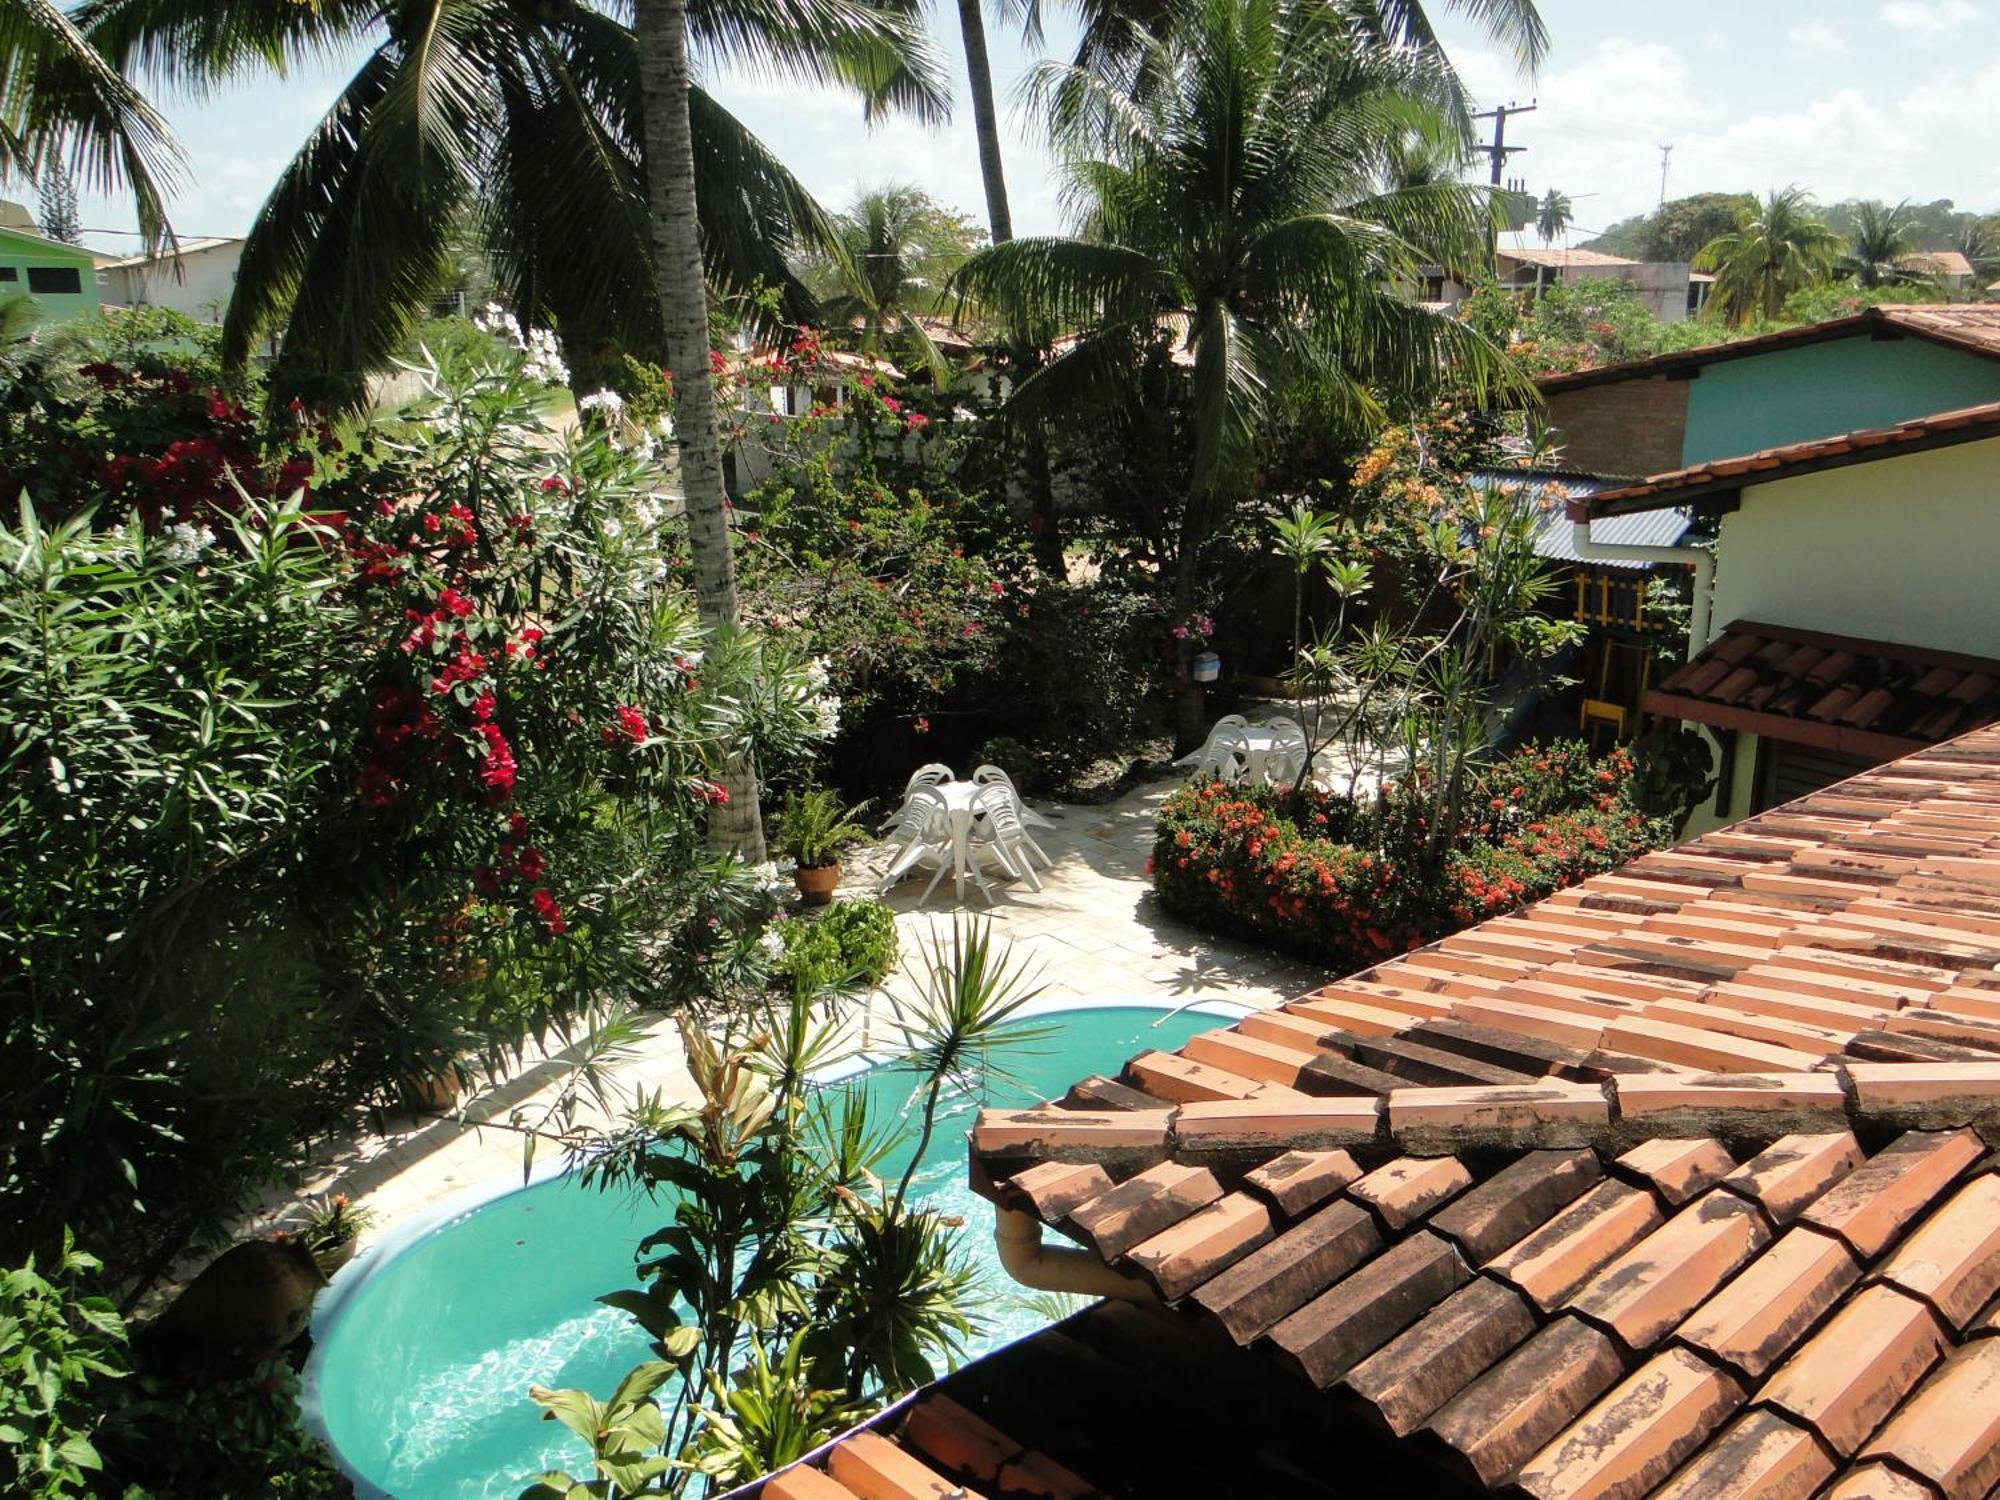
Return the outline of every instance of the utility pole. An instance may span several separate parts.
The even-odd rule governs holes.
[[[1525,151],[1525,147],[1507,145],[1504,139],[1508,117],[1535,111],[1536,103],[1532,98],[1529,105],[1521,106],[1511,101],[1492,110],[1474,115],[1477,120],[1491,119],[1494,123],[1493,139],[1490,144],[1480,143],[1473,148],[1476,153],[1486,155],[1489,160],[1489,184],[1496,189],[1501,189],[1505,164],[1510,156]],[[1497,250],[1498,220],[1493,219],[1489,230],[1488,243],[1490,270]],[[1493,208],[1500,207],[1496,201]]]
[[[1489,183],[1496,188],[1502,184],[1504,166],[1508,157],[1526,150],[1525,146],[1508,147],[1505,143],[1506,120],[1511,116],[1535,111],[1537,105],[1532,99],[1529,105],[1521,106],[1512,102],[1497,107],[1493,110],[1475,115],[1475,119],[1490,119],[1494,121],[1494,138],[1491,144],[1480,143],[1473,148],[1476,153],[1489,157]]]
[[[1673,142],[1660,144],[1659,148],[1661,155],[1659,206],[1663,207],[1665,202],[1670,158],[1674,148]]]

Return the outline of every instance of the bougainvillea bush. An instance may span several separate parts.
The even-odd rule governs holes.
[[[1609,869],[1669,840],[1669,825],[1646,816],[1635,803],[1634,764],[1621,749],[1597,761],[1578,743],[1521,749],[1477,770],[1470,779],[1462,823],[1442,844],[1442,856],[1426,852],[1438,801],[1414,776],[1388,786],[1378,800],[1358,800],[1308,788],[1292,793],[1267,787],[1239,788],[1206,778],[1177,792],[1159,811],[1152,865],[1155,887],[1165,910],[1209,930],[1249,937],[1322,961],[1345,973],[1385,959]]]
[[[538,421],[536,384],[519,361],[434,376],[430,409],[316,457],[313,483],[267,498],[232,483],[228,497],[153,516],[120,489],[55,521],[22,500],[0,533],[0,860],[13,873],[0,904],[0,1262],[71,1222],[120,1274],[214,1221],[287,1167],[314,1136],[464,1058],[498,1061],[555,1030],[618,1005],[695,1002],[759,977],[767,900],[754,873],[707,855],[702,834],[723,752],[747,750],[779,766],[806,753],[827,730],[806,662],[782,642],[704,636],[668,562],[680,544],[653,465],[600,430],[556,434]]]

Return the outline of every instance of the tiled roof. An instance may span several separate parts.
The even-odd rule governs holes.
[[[1974,274],[1974,267],[1963,253],[1955,249],[1914,252],[1897,257],[1896,265],[1926,275],[1944,277],[1968,277]]]
[[[1496,251],[1496,260],[1509,260],[1526,265],[1556,268],[1586,268],[1636,265],[1640,263],[1630,258],[1587,249],[1519,248],[1502,248]]]
[[[1643,706],[1648,712],[1774,737],[1838,753],[1889,759],[2000,719],[2000,661],[1828,634],[1738,621],[1729,625],[1706,647],[1647,694]]]
[[[1893,457],[1902,452],[2000,436],[2000,401],[1872,428],[1863,429],[1722,458],[1647,477],[1641,481],[1614,486],[1569,502],[1570,515],[1582,518],[1682,506],[1704,495],[1853,463]]]
[[[1331,1421],[1356,1410],[1393,1437],[1405,1484],[1420,1474],[1538,1496],[1987,1495],[2000,1479],[2000,969],[2000,728],[1984,729],[1625,867],[1265,1013],[1130,1061],[1118,1079],[1083,1079],[1056,1106],[982,1113],[972,1137],[974,1186],[1143,1277],[1197,1338],[1281,1373]],[[1130,1486],[1114,1469],[1077,1467],[1105,1495],[1281,1492]],[[1257,1421],[1208,1427],[1202,1445],[1254,1448],[1269,1436]]]
[[[2000,358],[2000,306],[1985,304],[1900,304],[1866,309],[1852,316],[1801,325],[1768,334],[1540,378],[1536,384],[1545,393],[1624,380],[1690,371],[1712,363],[1758,355],[1774,350],[1860,335],[1891,336],[1902,333],[1974,353]]]

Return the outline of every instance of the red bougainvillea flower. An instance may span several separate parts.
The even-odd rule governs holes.
[[[517,765],[511,748],[497,725],[486,723],[479,725],[479,731],[486,744],[486,750],[480,761],[479,773],[491,799],[502,802],[512,795],[516,783]]]

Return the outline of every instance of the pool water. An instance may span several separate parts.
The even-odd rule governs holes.
[[[324,1300],[306,1373],[309,1408],[363,1494],[406,1500],[509,1500],[551,1466],[580,1473],[588,1461],[580,1441],[539,1413],[526,1396],[530,1384],[579,1388],[604,1396],[631,1366],[650,1357],[647,1338],[626,1314],[596,1304],[599,1294],[636,1285],[633,1250],[670,1212],[641,1195],[599,1193],[562,1175],[503,1194],[445,1220],[402,1249],[358,1258]],[[1010,1080],[948,1103],[912,1190],[925,1201],[968,1222],[963,1244],[984,1274],[975,1307],[987,1324],[968,1351],[976,1355],[1048,1322],[1048,1304],[1012,1284],[996,1264],[984,1204],[965,1186],[964,1132],[976,1107],[1019,1106],[1058,1096],[1079,1077],[1116,1070],[1139,1050],[1174,1047],[1218,1022],[1215,1015],[1135,1006],[1058,1010],[1018,1024],[1052,1034],[1007,1050],[1000,1062]],[[861,1075],[876,1120],[912,1110],[913,1075],[885,1066]],[[893,1178],[909,1160],[901,1153],[880,1169]]]

